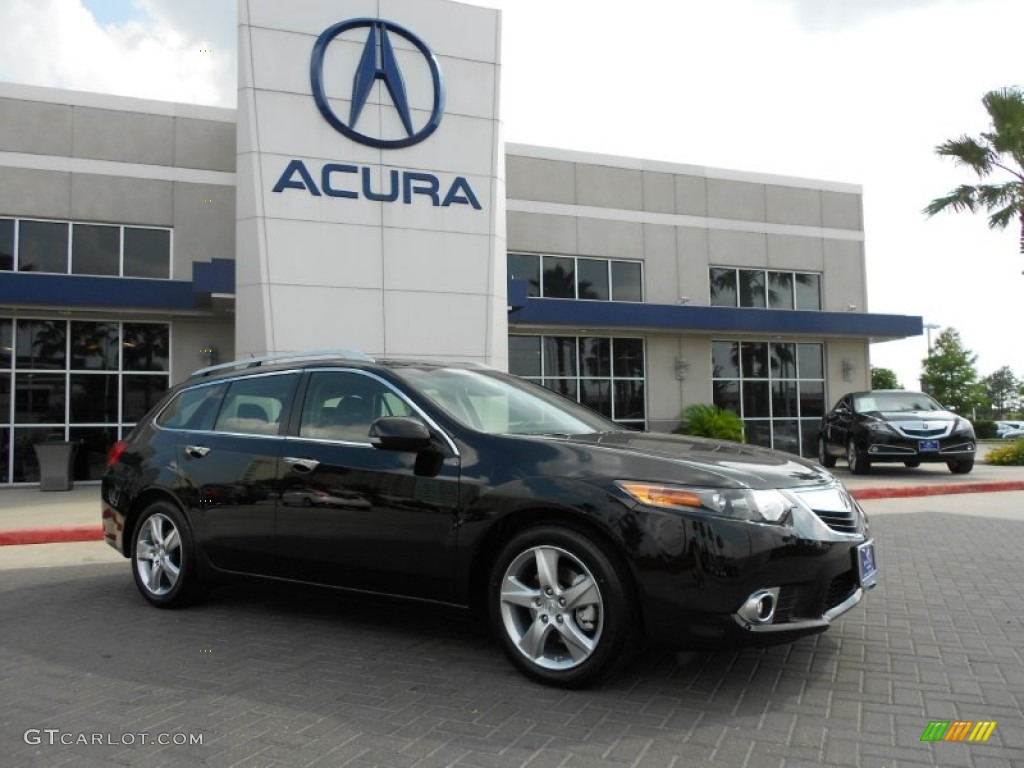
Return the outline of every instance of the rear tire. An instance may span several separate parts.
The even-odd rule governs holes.
[[[143,597],[153,605],[163,608],[177,608],[188,604],[200,596],[204,590],[199,578],[191,533],[181,511],[169,502],[159,501],[152,504],[143,511],[134,530],[132,549],[132,570],[136,585]]]
[[[818,460],[820,465],[826,468],[831,468],[835,467],[837,459],[828,452],[827,444],[823,436],[819,436],[818,441]]]
[[[849,468],[852,474],[857,475],[865,475],[869,473],[871,469],[871,463],[857,447],[853,438],[850,438],[847,444],[847,459]]]
[[[964,459],[966,460],[948,461],[947,466],[952,474],[968,474],[973,470],[974,464],[974,459]]]
[[[490,624],[509,660],[529,677],[546,684],[569,688],[580,688],[615,675],[631,660],[638,637],[636,603],[626,570],[593,539],[575,529],[554,525],[544,525],[524,530],[511,539],[498,556],[488,584],[488,611]]]

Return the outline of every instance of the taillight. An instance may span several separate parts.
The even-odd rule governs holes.
[[[119,440],[113,444],[109,452],[107,462],[108,468],[114,466],[120,459],[127,446],[127,442],[123,440]]]

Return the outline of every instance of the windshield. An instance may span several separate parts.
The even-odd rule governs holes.
[[[854,405],[856,412],[863,413],[876,411],[885,412],[941,411],[946,410],[926,394],[913,392],[875,392],[868,394],[855,396]]]
[[[585,434],[620,430],[617,424],[536,384],[506,374],[483,370],[419,368],[408,367],[395,370],[430,400],[456,420],[473,429],[492,434]]]

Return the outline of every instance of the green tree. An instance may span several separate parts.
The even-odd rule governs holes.
[[[1016,86],[987,92],[982,98],[982,102],[991,119],[990,131],[983,132],[976,138],[965,135],[945,142],[934,149],[938,155],[953,158],[957,164],[967,166],[984,182],[999,171],[1009,175],[1010,179],[992,183],[959,186],[947,195],[934,200],[923,210],[929,217],[946,209],[975,212],[979,208],[987,209],[989,228],[1004,229],[1012,222],[1018,222],[1021,228],[1020,251],[1024,255],[1024,92]]]
[[[971,414],[975,408],[983,408],[986,402],[984,385],[979,382],[976,367],[977,355],[963,345],[959,332],[952,328],[947,328],[940,333],[928,358],[923,361],[922,383],[926,391],[941,404],[953,408],[960,413]]]
[[[1008,366],[1004,366],[983,379],[986,395],[997,419],[1003,419],[1007,413],[1016,410],[1020,401],[1020,394],[1022,383]]]
[[[871,366],[871,389],[903,389],[903,387],[899,382],[896,373],[889,368]]]

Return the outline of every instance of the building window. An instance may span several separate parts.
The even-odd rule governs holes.
[[[527,295],[531,297],[576,299],[585,300],[643,302],[641,262],[580,257],[514,253],[508,253],[508,278],[524,281],[527,285]]]
[[[75,480],[99,480],[104,470],[108,448],[129,430],[168,391],[170,327],[164,323],[122,323],[114,321],[92,321],[0,318],[0,483],[38,482],[40,478],[33,445],[47,439],[69,440],[79,444],[74,467]]]
[[[712,341],[713,398],[715,405],[738,413],[744,419],[747,442],[806,456],[815,456],[818,424],[825,411],[824,345],[820,343],[785,342]]]
[[[811,310],[822,309],[821,294],[821,274],[789,271],[714,267],[709,270],[710,306],[730,307]]]
[[[514,335],[509,337],[510,372],[538,383],[570,399],[585,405],[628,428],[643,429],[646,425],[644,341],[640,338],[612,337],[536,336]]]
[[[162,228],[32,220],[0,219],[0,270],[60,274],[115,276],[169,279],[172,273],[171,248],[171,230]]]

